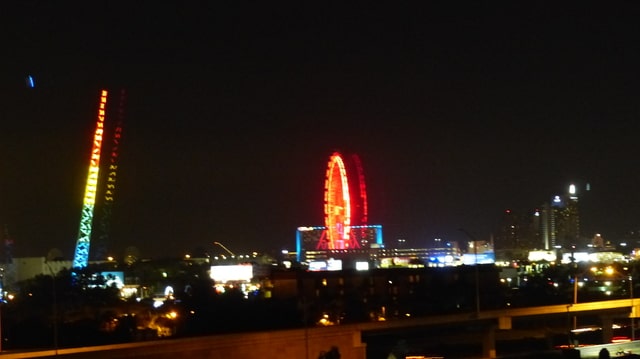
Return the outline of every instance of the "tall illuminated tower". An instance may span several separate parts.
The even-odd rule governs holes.
[[[119,150],[122,134],[122,127],[124,116],[124,112],[126,93],[124,89],[120,91],[120,101],[116,121],[115,128],[113,128],[111,153],[105,154],[109,156],[107,165],[105,167],[107,172],[100,178],[103,193],[102,212],[102,217],[100,223],[100,232],[96,243],[93,257],[100,260],[106,259],[108,255],[107,253],[109,242],[111,214],[115,196],[118,167],[118,162]],[[97,239],[94,235],[94,241]]]
[[[96,129],[94,135],[92,149],[90,157],[89,168],[82,209],[80,223],[73,264],[73,268],[83,268],[87,266],[88,262],[93,217],[99,176],[100,158],[100,154],[104,131],[104,122],[106,114],[107,90],[102,90],[100,96]]]

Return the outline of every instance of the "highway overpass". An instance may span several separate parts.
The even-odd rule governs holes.
[[[475,339],[481,343],[482,353],[477,353],[478,357],[487,358],[496,358],[496,336],[506,337],[519,330],[517,322],[536,323],[535,318],[566,318],[570,316],[596,316],[601,319],[604,343],[608,342],[612,337],[611,324],[615,318],[626,318],[637,315],[640,300],[624,299],[617,300],[521,308],[511,308],[468,313],[452,314],[376,322],[265,332],[233,334],[142,342],[81,348],[62,349],[23,353],[2,353],[0,359],[27,358],[45,358],[57,356],[67,358],[134,358],[174,359],[178,356],[193,358],[249,358],[258,357],[266,359],[296,358],[317,359],[320,353],[328,351],[333,347],[338,348],[342,359],[366,359],[367,351],[367,343],[362,340],[368,333],[401,333],[408,330],[436,330],[442,327],[458,327],[473,326],[479,329],[480,335],[465,340]],[[544,335],[548,328],[527,328],[527,335]],[[583,358],[589,357],[594,349],[579,349],[584,352]],[[632,348],[636,343],[626,343],[627,347]]]

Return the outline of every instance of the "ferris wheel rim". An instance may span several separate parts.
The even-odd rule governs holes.
[[[344,162],[340,153],[334,151],[328,164],[325,182],[325,223],[327,234],[327,240],[330,249],[335,249],[343,246],[335,242],[348,240],[349,236],[351,221],[351,208],[349,188],[349,183]],[[334,182],[339,176],[338,187]]]

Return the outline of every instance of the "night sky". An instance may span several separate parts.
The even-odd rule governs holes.
[[[144,257],[177,256],[199,248],[218,253],[211,242],[219,241],[233,251],[294,249],[296,226],[323,224],[323,184],[327,161],[333,151],[360,154],[368,187],[370,223],[383,225],[386,242],[401,238],[419,248],[436,239],[467,241],[460,227],[480,238],[489,238],[506,208],[528,212],[566,189],[571,182],[592,188],[580,197],[583,235],[590,237],[596,232],[613,241],[640,227],[639,119],[640,115],[640,7],[627,2],[562,7],[556,2],[485,2],[412,5],[328,2],[310,4],[232,1],[181,5],[142,1],[120,7],[120,2],[97,1],[92,5],[62,7],[58,2],[20,1],[0,5],[0,221],[15,239],[14,256],[41,256],[58,247],[69,260],[73,257],[100,89],[107,88],[115,95],[123,88],[128,91],[116,195],[112,215],[111,254],[121,257],[126,247],[135,245]],[[31,74],[36,88],[29,88],[24,81]]]

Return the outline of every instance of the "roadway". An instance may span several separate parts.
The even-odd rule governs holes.
[[[569,339],[569,324],[567,319],[574,316],[593,319],[595,317],[599,318],[602,331],[603,342],[610,341],[613,333],[612,326],[614,319],[628,319],[632,311],[632,305],[638,305],[639,301],[628,299],[616,300],[570,304],[565,304],[520,308],[510,308],[458,314],[451,314],[373,323],[354,324],[354,330],[360,330],[364,337],[367,333],[378,333],[391,335],[396,332],[414,329],[424,332],[428,328],[434,328],[459,327],[452,335],[452,330],[431,330],[429,335],[436,335],[432,338],[426,337],[422,341],[422,346],[431,343],[450,344],[463,343],[467,344],[476,343],[482,346],[481,358],[497,358],[496,347],[497,341],[515,341],[534,338],[539,340],[551,342],[550,338],[565,335]],[[635,352],[636,343],[616,345],[623,348],[628,347]],[[622,351],[615,348],[615,352]],[[604,329],[608,326],[609,330]]]
[[[509,308],[468,313],[456,314],[450,314],[398,320],[391,320],[383,322],[375,322],[352,324],[362,331],[368,331],[385,329],[402,328],[409,326],[434,326],[442,324],[469,323],[470,321],[505,320],[504,318],[516,318],[555,315],[561,314],[581,316],[587,313],[596,314],[618,315],[624,317],[628,317],[633,305],[639,306],[640,302],[632,299],[615,300],[570,304],[565,304],[520,308]]]
[[[519,318],[531,323],[536,323],[532,318],[563,315],[596,315],[605,318],[628,318],[632,312],[631,307],[637,303],[630,299],[521,308],[512,308],[466,313],[353,324],[329,327],[214,336],[122,344],[96,347],[60,349],[56,352],[48,351],[25,353],[2,353],[0,359],[52,357],[61,355],[68,358],[106,358],[145,357],[157,359],[174,358],[178,355],[205,358],[209,358],[211,353],[218,353],[229,358],[250,356],[258,352],[265,358],[280,358],[285,351],[289,357],[306,357],[310,358],[317,357],[317,352],[327,349],[330,344],[338,346],[343,359],[363,359],[366,345],[360,340],[369,333],[394,333],[401,336],[403,331],[431,329],[436,335],[436,340],[445,334],[439,327],[467,327],[471,325],[484,331],[476,336],[475,341],[482,343],[482,353],[477,353],[480,358],[496,358],[495,343],[496,339],[495,330],[505,334],[512,330],[512,320]],[[606,345],[613,358],[617,352],[629,352],[640,353],[640,341]],[[580,347],[581,358],[596,358],[603,346]],[[530,328],[528,335],[543,335],[549,329],[541,326]],[[475,339],[467,336],[470,341]]]

